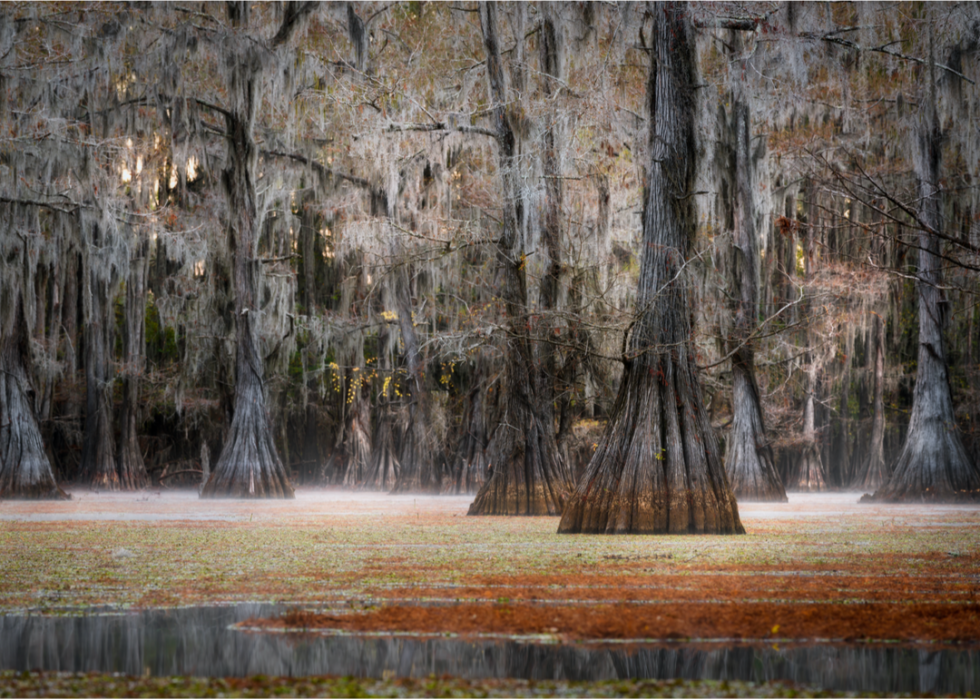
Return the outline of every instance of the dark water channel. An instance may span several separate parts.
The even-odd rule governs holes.
[[[258,674],[291,676],[344,675],[378,678],[448,674],[469,679],[500,678],[587,680],[627,679],[704,679],[756,681],[786,680],[821,688],[854,691],[962,694],[980,692],[980,647],[941,650],[900,647],[811,645],[782,647],[703,644],[699,647],[683,646],[553,645],[501,640],[415,639],[404,637],[363,637],[241,632],[229,626],[255,616],[269,616],[282,610],[272,605],[242,604],[231,606],[65,616],[12,615],[0,617],[0,668],[21,670],[121,672],[127,674],[231,676]]]

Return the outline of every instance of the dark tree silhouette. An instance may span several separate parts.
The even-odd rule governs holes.
[[[691,319],[683,273],[697,225],[693,186],[697,169],[696,112],[696,56],[693,29],[684,4],[656,3],[652,7],[653,32],[647,103],[650,126],[647,183],[643,221],[643,254],[637,296],[637,314],[620,391],[605,431],[586,472],[566,506],[559,527],[560,533],[744,533],[734,496],[723,467],[702,395],[691,343]]]

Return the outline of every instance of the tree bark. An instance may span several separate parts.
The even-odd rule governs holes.
[[[408,272],[403,268],[396,283],[397,311],[398,322],[404,348],[410,395],[406,408],[407,420],[401,432],[401,441],[398,460],[401,469],[393,492],[440,492],[441,482],[438,459],[431,439],[428,424],[429,396],[422,373],[423,367],[417,335],[414,325],[411,300],[411,283]]]
[[[879,502],[917,501],[921,500],[942,501],[980,498],[980,470],[969,458],[958,434],[950,389],[948,368],[943,336],[946,302],[942,291],[941,240],[928,229],[941,232],[943,226],[940,176],[942,136],[935,111],[935,94],[931,106],[927,107],[928,115],[916,134],[914,168],[919,186],[919,217],[924,225],[918,233],[919,256],[918,291],[919,334],[917,374],[911,415],[905,443],[887,483],[876,492],[872,499]]]
[[[373,439],[371,445],[371,459],[364,485],[375,490],[393,490],[398,482],[401,467],[398,457],[398,447],[395,426],[395,416],[388,401],[385,400],[376,413],[376,425]]]
[[[819,492],[827,489],[824,467],[819,446],[816,436],[815,419],[815,396],[817,388],[816,364],[811,354],[807,354],[806,385],[803,422],[803,434],[804,444],[794,466],[793,473],[787,483],[788,489],[809,492]]]
[[[114,343],[114,320],[111,315],[112,301],[110,280],[102,279],[102,273],[93,269],[91,260],[86,266],[89,279],[90,312],[85,328],[86,413],[81,471],[88,482],[94,486],[118,491],[120,485],[116,459],[112,381],[110,374],[111,353]]]
[[[122,490],[133,490],[147,487],[148,478],[138,440],[138,420],[140,393],[140,384],[145,364],[145,338],[146,284],[148,265],[149,241],[140,241],[135,254],[131,257],[129,275],[126,286],[124,312],[123,340],[124,370],[122,376],[123,399],[120,414],[121,431],[118,457],[119,485]]]
[[[0,343],[0,498],[52,498],[59,499],[70,497],[58,488],[41,436],[34,410],[33,389],[30,377],[30,356],[28,330],[23,308],[22,291],[17,291],[12,310],[12,321],[8,327],[0,327],[4,331]],[[1,319],[3,326],[7,326],[7,319]]]
[[[637,313],[622,383],[610,420],[586,473],[566,505],[559,528],[559,533],[744,533],[733,494],[719,456],[717,444],[704,404],[691,342],[692,326],[687,290],[681,277],[698,226],[693,190],[697,166],[696,117],[696,56],[693,29],[684,4],[658,3],[653,6],[652,52],[647,97],[650,126],[647,183],[643,221],[643,254],[637,296]]]
[[[263,376],[264,370],[257,333],[259,304],[258,284],[260,272],[257,250],[261,227],[257,208],[254,175],[258,154],[253,133],[253,124],[260,99],[260,71],[264,61],[257,53],[264,50],[246,37],[235,37],[243,54],[228,57],[233,63],[229,85],[230,106],[225,115],[227,138],[227,165],[222,176],[227,203],[230,247],[233,255],[236,331],[235,404],[231,427],[212,475],[202,491],[201,497],[294,497],[294,492],[275,444],[267,410]],[[244,29],[248,21],[247,4],[228,3],[229,20],[236,30]],[[278,43],[281,34],[287,38],[296,14],[290,8],[273,43]]]
[[[816,437],[815,399],[817,388],[817,365],[812,352],[808,351],[805,356],[806,370],[806,381],[803,422],[803,433],[804,445],[793,465],[792,472],[787,482],[787,489],[806,491],[821,491],[827,489],[821,452]],[[811,282],[814,273],[815,255],[815,234],[818,218],[816,197],[811,181],[807,195],[806,248],[804,252],[805,279],[806,283]],[[808,348],[813,346],[812,333],[808,329],[804,335]],[[805,317],[810,315],[809,300],[803,311]]]
[[[542,382],[535,359],[527,303],[527,283],[523,243],[519,240],[518,223],[523,217],[515,153],[515,136],[511,123],[512,116],[505,108],[507,93],[497,30],[497,4],[480,2],[480,13],[499,151],[499,167],[503,189],[502,231],[498,244],[498,259],[501,275],[502,296],[508,318],[509,344],[507,355],[510,361],[505,382],[507,398],[501,423],[494,429],[488,449],[491,475],[477,495],[469,510],[470,515],[559,515],[572,485],[571,477],[557,447],[550,391],[542,392]]]
[[[364,486],[369,476],[372,459],[372,451],[369,406],[363,395],[361,372],[355,367],[347,371],[346,390],[346,422],[343,442],[345,462],[344,466],[343,485],[351,488]]]
[[[736,312],[732,342],[736,347],[732,360],[733,382],[733,417],[726,463],[726,470],[734,493],[739,500],[787,501],[786,492],[775,468],[773,456],[766,432],[754,365],[755,342],[751,339],[758,326],[758,306],[757,299],[759,259],[753,196],[749,109],[744,101],[736,100],[733,111],[735,138],[736,212],[734,282],[740,293],[740,302]]]
[[[463,418],[462,433],[457,443],[457,450],[452,470],[453,476],[453,492],[458,493],[478,492],[487,480],[488,465],[486,451],[487,443],[484,413],[485,390],[479,364],[471,379],[471,385]]]
[[[874,387],[872,427],[868,453],[851,486],[872,492],[882,486],[888,479],[890,472],[884,458],[884,438],[885,426],[883,393],[884,395],[884,325],[880,315],[875,314],[873,323],[874,331]]]

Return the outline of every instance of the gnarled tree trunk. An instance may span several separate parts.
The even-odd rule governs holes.
[[[228,87],[230,107],[224,114],[227,133],[227,165],[222,176],[227,203],[235,298],[236,344],[235,399],[232,424],[211,478],[202,490],[201,497],[293,497],[294,492],[275,445],[266,405],[263,376],[264,368],[257,334],[259,303],[258,284],[260,272],[257,256],[261,224],[258,214],[254,176],[258,154],[253,133],[253,124],[261,95],[261,72],[264,59],[260,52],[271,50],[287,40],[299,19],[297,6],[288,6],[282,24],[272,41],[273,47],[261,47],[249,37],[233,37],[242,55],[228,57],[233,63]],[[248,24],[248,4],[228,3],[230,25],[242,31]]]
[[[556,442],[551,390],[545,388],[534,353],[527,309],[527,283],[524,254],[518,235],[518,221],[522,218],[515,148],[515,138],[505,106],[507,93],[497,31],[496,4],[480,3],[480,12],[499,150],[499,166],[502,181],[503,223],[498,248],[502,293],[509,324],[508,366],[504,385],[507,398],[501,422],[494,429],[487,451],[491,474],[468,510],[471,515],[559,515],[572,485],[567,466],[561,458]]]
[[[236,358],[234,410],[231,427],[212,475],[202,491],[201,497],[293,497],[293,491],[275,445],[267,412],[263,381],[264,368],[257,335],[258,287],[259,263],[256,258],[259,229],[252,172],[256,155],[251,130],[251,113],[240,115],[227,114],[226,123],[231,136],[228,140],[228,166],[223,175],[227,199],[234,274],[236,332]],[[238,87],[254,99],[255,85]],[[254,84],[255,75],[242,75],[243,80]]]
[[[918,293],[919,335],[917,374],[911,415],[905,443],[887,483],[874,494],[873,500],[886,502],[928,500],[980,499],[980,470],[969,459],[958,434],[951,396],[945,347],[942,335],[946,302],[943,296],[939,237],[932,232],[942,232],[940,169],[942,136],[935,111],[934,94],[928,116],[916,135],[914,162],[915,173],[919,183],[920,209]]]
[[[624,375],[612,415],[586,473],[566,505],[558,531],[564,533],[743,533],[735,500],[719,456],[716,440],[704,404],[691,342],[692,327],[683,270],[697,227],[693,190],[696,170],[696,57],[693,30],[684,4],[658,3],[653,8],[652,52],[647,94],[650,129],[648,183],[643,221],[643,253],[637,297],[637,313]]]
[[[405,362],[410,393],[409,403],[406,407],[406,420],[402,430],[399,457],[400,469],[394,492],[439,492],[441,484],[440,464],[432,440],[428,423],[429,397],[422,372],[423,368],[417,334],[414,327],[411,303],[411,283],[407,272],[403,270],[396,285],[399,327],[405,352]]]
[[[29,372],[30,362],[29,338],[24,313],[21,292],[16,291],[9,326],[7,319],[0,320],[1,339],[0,344],[0,498],[64,498],[68,496],[57,487],[54,475],[43,444],[35,413],[32,385]]]
[[[753,336],[757,329],[758,307],[757,298],[759,257],[752,186],[749,110],[745,102],[737,99],[734,108],[736,201],[735,262],[733,269],[736,284],[740,292],[740,301],[736,312],[732,342],[736,345],[732,360],[733,382],[733,417],[726,463],[726,470],[734,493],[738,499],[753,500],[787,501],[786,493],[775,467],[772,450],[767,437],[759,392],[755,376]]]

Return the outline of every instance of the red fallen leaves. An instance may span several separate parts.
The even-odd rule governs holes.
[[[489,634],[514,635],[550,634],[577,639],[681,639],[740,638],[750,640],[779,638],[801,640],[812,639],[928,641],[967,642],[980,640],[980,605],[937,603],[808,604],[734,603],[682,603],[639,605],[547,605],[530,603],[456,604],[437,606],[393,605],[358,613],[333,615],[294,610],[274,619],[251,619],[242,625],[255,628],[334,629],[352,632],[408,632],[426,636],[453,633],[462,635]]]

